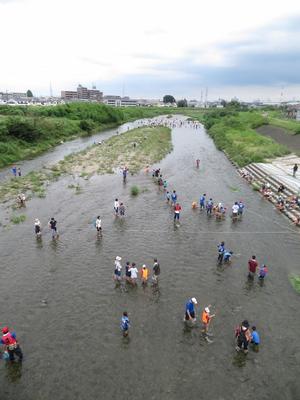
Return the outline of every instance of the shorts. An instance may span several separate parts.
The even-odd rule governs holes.
[[[115,214],[116,213],[120,212],[119,211],[119,208],[118,207],[114,207]]]
[[[117,269],[116,268],[114,272],[116,276],[120,277],[121,275],[121,271],[120,271]]]
[[[194,320],[195,316],[195,312],[190,312],[190,315]],[[185,319],[188,320],[189,320],[189,316],[187,312],[185,314]]]

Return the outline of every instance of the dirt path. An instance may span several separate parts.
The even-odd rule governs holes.
[[[271,137],[273,139],[277,142],[289,148],[292,152],[297,154],[300,155],[300,135],[297,135],[289,133],[283,129],[281,128],[270,125],[265,125],[258,128],[257,132],[265,136]]]

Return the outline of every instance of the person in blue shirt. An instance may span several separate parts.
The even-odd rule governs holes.
[[[13,166],[12,171],[15,178],[17,175],[17,167],[15,166]]]
[[[221,264],[222,263],[225,251],[225,242],[222,241],[218,246],[218,259],[217,259],[219,264]]]
[[[196,297],[195,299],[194,297],[190,299],[186,304],[185,317],[185,321],[190,321],[191,319],[194,323],[196,321],[195,314],[194,304],[195,306],[197,303]]]
[[[245,206],[242,201],[239,201],[238,206],[239,206],[238,215],[243,215],[244,210]]]
[[[206,194],[203,194],[200,198],[199,205],[200,203],[200,210],[203,210],[205,208]]]
[[[121,320],[121,329],[124,337],[127,337],[129,332],[130,324],[129,318],[128,317],[128,313],[124,311]]]
[[[255,346],[253,347],[257,350],[260,343],[260,337],[257,331],[256,332],[256,327],[254,326],[252,326],[251,341],[251,343]]]
[[[213,202],[212,198],[210,198],[206,205],[207,214],[211,214],[210,215],[212,214],[213,206]]]
[[[263,281],[267,274],[268,270],[266,265],[264,264],[262,264],[259,269],[258,276],[259,280]]]
[[[177,194],[175,190],[173,190],[171,197],[172,202],[174,206],[175,206],[177,199]]]
[[[231,259],[231,257],[233,254],[233,252],[231,251],[226,250],[224,251],[224,255],[223,259],[224,263],[230,263]]]

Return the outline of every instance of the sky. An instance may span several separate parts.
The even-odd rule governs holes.
[[[172,94],[177,98],[200,99],[207,91],[209,101],[220,98],[229,99],[235,96],[242,100],[275,100],[300,99],[300,0],[287,0],[279,2],[266,0],[254,0],[247,2],[232,0],[189,0],[185,1],[155,0],[0,0],[1,47],[0,64],[0,91],[25,91],[30,88],[35,95],[49,95],[51,86],[54,95],[60,95],[61,90],[75,90],[78,84],[90,87],[94,85],[106,94],[125,95],[135,98],[161,98],[166,94]]]

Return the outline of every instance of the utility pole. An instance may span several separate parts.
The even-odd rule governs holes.
[[[205,108],[207,108],[207,104],[208,94],[208,89],[206,86],[205,95]]]

